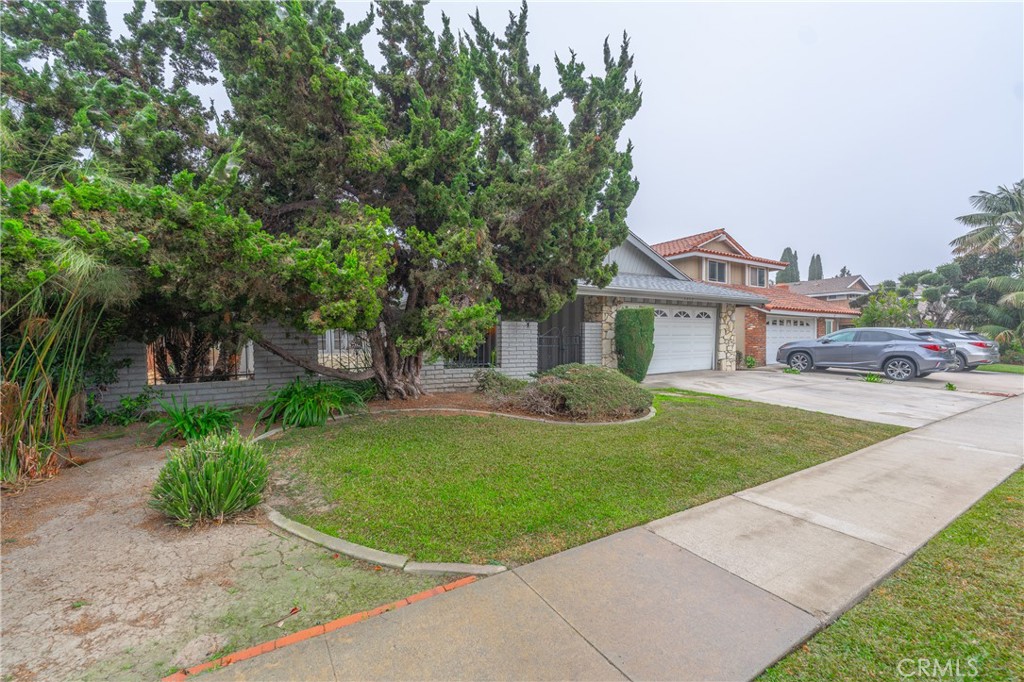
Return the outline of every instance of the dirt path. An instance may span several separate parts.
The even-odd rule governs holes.
[[[167,450],[138,446],[134,435],[117,440],[92,442],[75,453],[100,459],[64,472],[58,478],[2,500],[2,650],[0,664],[3,680],[150,679],[202,661],[217,653],[255,644],[336,617],[391,601],[434,585],[437,581],[356,565],[294,539],[278,535],[255,513],[239,522],[193,530],[168,526],[160,515],[146,506],[150,490]],[[280,628],[267,624],[287,614],[294,605],[302,610]]]

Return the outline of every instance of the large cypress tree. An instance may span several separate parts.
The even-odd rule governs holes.
[[[800,278],[797,252],[792,250],[790,247],[786,247],[783,252],[780,261],[788,263],[787,267],[780,271],[776,276],[776,283],[780,284],[784,283],[799,282]]]
[[[823,279],[823,269],[820,254],[813,254],[810,262],[808,276],[808,281],[819,280]]]

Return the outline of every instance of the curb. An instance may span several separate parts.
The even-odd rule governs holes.
[[[388,553],[330,536],[305,525],[289,519],[275,510],[267,507],[267,519],[278,527],[298,537],[352,558],[383,566],[398,569],[411,574],[425,575],[463,574],[475,576],[488,576],[507,571],[506,567],[501,565],[484,565],[464,563],[432,563],[410,562],[408,556]]]
[[[656,414],[655,408],[651,405],[647,414],[633,419],[617,421],[585,422],[546,419],[541,417],[532,417],[493,411],[441,407],[421,408],[380,409],[368,411],[369,415],[378,414],[416,412],[452,412],[480,416],[495,416],[521,420],[561,425],[576,426],[606,426],[630,424],[651,420]]]
[[[477,581],[476,577],[470,576],[370,610],[356,613],[273,640],[232,653],[218,659],[191,667],[162,678],[161,682],[180,682],[195,674],[208,670],[220,668],[309,639],[328,633],[390,611],[396,610],[427,598],[445,593]]]

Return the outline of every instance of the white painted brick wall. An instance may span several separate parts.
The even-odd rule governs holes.
[[[602,359],[602,323],[598,322],[583,322],[583,363],[593,365],[601,365]]]
[[[307,375],[306,370],[291,364],[258,346],[254,346],[254,377],[249,379],[215,382],[202,382],[183,384],[158,384],[153,387],[163,393],[163,399],[187,397],[189,404],[245,405],[254,404],[266,398],[268,389],[279,388],[297,377]],[[129,358],[132,364],[120,370],[118,382],[97,393],[101,404],[108,408],[117,408],[120,398],[138,395],[148,385],[146,347],[143,343],[124,341],[115,346],[112,358]],[[270,324],[261,328],[265,338],[297,356],[316,359],[317,351],[317,336]]]

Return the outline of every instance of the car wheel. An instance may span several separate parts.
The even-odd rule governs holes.
[[[954,361],[950,366],[947,371],[955,372],[966,371],[967,363],[965,356],[960,353],[955,353]]]
[[[915,364],[907,358],[898,357],[887,360],[882,367],[884,373],[886,377],[894,381],[907,381],[915,377],[917,373]]]
[[[811,369],[813,366],[812,358],[807,352],[797,352],[790,355],[788,361],[789,366],[802,372]]]

